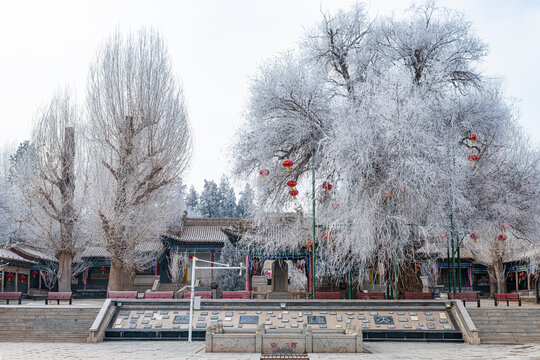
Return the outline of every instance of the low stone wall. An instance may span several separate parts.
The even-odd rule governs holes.
[[[363,352],[363,345],[362,328],[354,326],[349,326],[343,331],[313,331],[310,325],[301,330],[295,331],[266,330],[263,325],[259,326],[256,331],[231,330],[223,331],[223,326],[219,324],[206,329],[206,352],[224,352],[245,353],[282,354],[290,353],[294,354],[311,353],[358,353]]]

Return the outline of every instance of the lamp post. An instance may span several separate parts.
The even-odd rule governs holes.
[[[316,252],[315,250],[316,246],[315,240],[316,234],[316,230],[315,197],[315,145],[312,148],[312,245],[312,299],[315,300],[316,298],[316,272],[315,274]]]

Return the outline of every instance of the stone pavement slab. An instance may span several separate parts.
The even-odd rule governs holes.
[[[108,342],[97,344],[54,343],[0,343],[0,360],[37,359],[108,359],[113,360],[126,359],[130,360],[151,359],[173,359],[186,360],[190,359],[259,360],[261,354],[238,354],[204,353],[204,344],[200,342],[190,344],[185,342],[172,341],[148,342]],[[442,359],[540,359],[540,344],[518,345],[470,345],[459,343],[414,343],[392,342],[369,342],[364,345],[372,353],[368,354],[309,354],[310,360],[316,360],[329,359],[333,360],[356,359]]]

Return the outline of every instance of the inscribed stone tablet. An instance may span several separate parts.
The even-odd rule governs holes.
[[[196,328],[204,328],[206,327],[206,323],[197,323],[196,326]]]
[[[234,313],[232,312],[226,312],[225,315],[225,317],[232,317]]]
[[[404,324],[404,328],[411,328],[411,325],[409,324]]]
[[[160,311],[160,314],[163,315],[168,315],[168,311]]]
[[[385,324],[387,325],[394,324],[394,321],[392,316],[374,316],[375,324]]]
[[[308,321],[308,324],[326,324],[326,316],[309,316],[307,317]]]
[[[378,315],[378,312],[370,312],[369,314],[370,316],[374,316]]]
[[[402,317],[398,318],[398,321],[401,322],[408,322],[408,319],[407,318],[403,318]]]
[[[208,314],[208,312],[201,312],[200,315],[203,316],[207,316]]]
[[[256,316],[240,316],[239,324],[258,324],[258,321],[259,317],[255,315]]]
[[[327,325],[326,324],[323,324],[319,325],[319,328],[327,328]]]
[[[130,313],[130,311],[128,310],[123,310],[119,312],[119,315],[122,316],[129,315]]]
[[[298,324],[294,323],[295,324],[291,324],[291,328],[298,328]]]
[[[411,316],[411,321],[418,321],[419,320],[418,316]]]
[[[447,330],[451,330],[452,328],[452,326],[450,325],[443,325],[443,328]]]
[[[185,315],[176,315],[173,320],[173,324],[189,324],[189,316]]]
[[[448,320],[444,319],[442,319],[438,321],[442,324],[445,323],[448,323]]]
[[[435,324],[431,322],[428,322],[427,324],[427,328],[430,329],[435,329]]]

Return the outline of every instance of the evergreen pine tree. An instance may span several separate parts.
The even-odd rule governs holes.
[[[228,218],[232,218],[237,217],[237,213],[236,196],[234,190],[226,176],[222,176],[221,181],[219,187],[220,200],[219,217]]]
[[[238,270],[216,270],[215,282],[218,284],[220,291],[236,291],[245,289],[245,272],[240,275]],[[218,262],[232,266],[238,266],[244,262],[244,258],[228,240],[225,240],[225,242],[220,259]]]
[[[253,215],[254,205],[254,197],[253,190],[249,184],[246,184],[243,191],[241,192],[237,207],[237,216],[241,218],[248,218]]]
[[[215,218],[220,216],[221,199],[219,189],[216,183],[211,180],[209,181],[205,179],[204,182],[204,187],[202,192],[199,198],[199,210],[202,217],[211,218]]]
[[[189,214],[192,214],[199,211],[199,196],[193,185],[190,188],[185,200],[185,201],[187,208]]]

